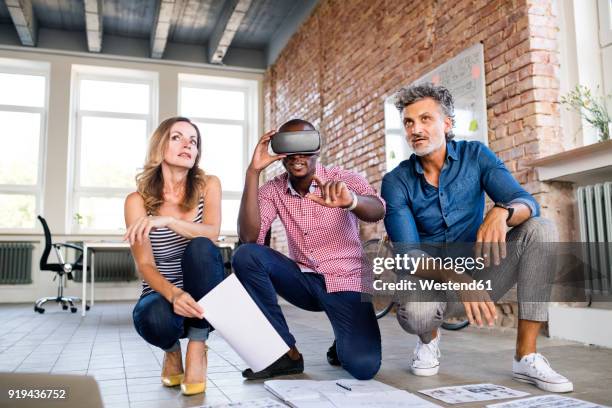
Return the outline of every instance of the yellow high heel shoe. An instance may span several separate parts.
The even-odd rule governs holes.
[[[198,383],[185,383],[181,381],[180,386],[181,384],[181,390],[182,394],[187,396],[202,393],[204,393],[206,389],[207,367],[207,357],[208,347],[209,346],[205,345],[204,356],[203,355],[204,363],[204,382]]]
[[[184,374],[178,374],[176,375],[166,376],[162,376],[161,379],[163,385],[167,387],[173,387],[179,385],[182,381],[184,377]]]
[[[184,373],[178,373],[180,374],[170,375],[165,376],[163,375],[161,376],[161,380],[162,384],[166,387],[171,387],[178,386],[182,382],[184,375]],[[165,367],[166,359],[166,354],[164,357],[164,365]],[[180,349],[178,350],[179,354],[180,354]],[[162,370],[162,374],[164,372],[163,368]]]

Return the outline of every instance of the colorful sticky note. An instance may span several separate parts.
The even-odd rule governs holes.
[[[476,79],[477,78],[480,76],[480,71],[481,73],[480,67],[477,65],[473,65],[471,69],[471,72],[472,78]]]
[[[479,127],[478,128],[478,123],[476,119],[472,119],[470,122],[469,127],[469,131],[473,132],[477,131]]]

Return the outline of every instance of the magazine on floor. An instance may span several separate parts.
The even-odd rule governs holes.
[[[560,395],[543,395],[534,397],[516,400],[497,404],[487,405],[487,408],[610,408],[610,407]]]
[[[443,387],[432,389],[420,390],[419,392],[449,404],[456,404],[470,402],[475,402],[502,399],[523,397],[529,395],[529,393],[508,388],[503,386],[487,383],[475,384],[456,386]]]

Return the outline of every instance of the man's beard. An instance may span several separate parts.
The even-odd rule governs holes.
[[[443,137],[439,139],[439,143],[436,144],[434,139],[433,141],[432,138],[429,138],[429,144],[426,146],[420,148],[416,148],[412,147],[415,154],[420,157],[426,156],[441,148],[445,143],[445,137]]]

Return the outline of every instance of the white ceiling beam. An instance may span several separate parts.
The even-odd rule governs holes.
[[[31,0],[6,0],[6,5],[16,29],[22,44],[28,46],[35,46],[37,38],[37,23],[34,14]]]
[[[230,6],[231,12],[228,11],[229,17],[220,19],[211,36],[209,43],[208,51],[209,61],[212,63],[220,64],[222,61],[236,33],[248,10],[253,0],[234,0]]]
[[[99,53],[102,49],[103,29],[103,0],[84,0],[86,29],[88,50],[91,52]]]
[[[162,59],[168,40],[168,36],[175,4],[176,0],[162,0],[159,4],[156,20],[151,33],[151,57],[153,58]]]

